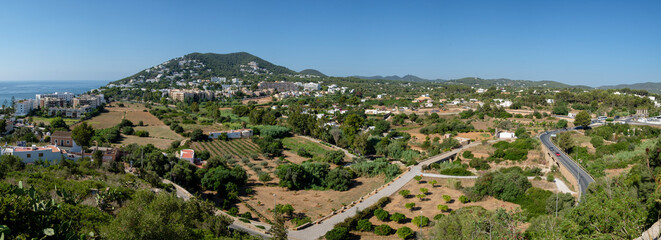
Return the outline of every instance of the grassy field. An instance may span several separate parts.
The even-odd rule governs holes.
[[[290,150],[295,153],[300,147],[305,149],[316,157],[324,157],[328,151],[332,150],[331,148],[324,146],[315,142],[313,142],[301,137],[290,137],[282,139],[284,147]]]
[[[166,149],[170,147],[170,144],[175,140],[157,138],[151,137],[139,137],[132,135],[128,136],[124,135],[122,135],[123,139],[120,143],[115,145],[126,145],[136,143],[134,144],[143,145],[151,144],[158,148],[162,149]]]
[[[49,125],[51,120],[55,118],[53,117],[46,118],[42,117],[33,117],[33,121],[38,124],[38,123],[42,122],[46,125]],[[68,126],[70,126],[74,124],[78,121],[78,119],[64,118],[63,119]]]

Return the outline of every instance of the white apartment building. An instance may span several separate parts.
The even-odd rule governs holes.
[[[37,147],[33,145],[32,147],[19,147],[13,146],[2,149],[2,155],[12,155],[21,158],[24,163],[33,163],[37,160],[45,160],[52,161],[59,160],[63,157],[61,150],[57,146],[53,145],[49,145],[45,147]]]
[[[36,103],[39,103],[42,98],[53,98],[62,99],[68,102],[70,102],[73,100],[74,96],[74,94],[69,92],[62,92],[64,93],[58,92],[54,92],[56,93],[48,94],[36,94]]]
[[[24,100],[20,100],[16,101],[14,107],[16,111],[15,114],[17,116],[23,116],[27,115],[34,109],[35,101],[32,99],[22,99]]]

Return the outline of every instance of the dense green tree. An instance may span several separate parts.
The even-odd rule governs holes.
[[[276,167],[276,174],[280,180],[279,185],[287,188],[293,190],[305,189],[305,188],[309,183],[308,175],[307,174],[302,166],[295,164],[284,164]]]
[[[191,133],[190,138],[191,136],[191,141],[204,141],[208,140],[208,137],[204,134],[202,130],[198,128],[199,129],[194,129]]]
[[[338,167],[334,169],[329,172],[327,177],[326,178],[326,185],[330,188],[337,191],[345,191],[349,189],[351,185],[351,181],[352,177],[350,172],[343,168]]]
[[[591,118],[590,114],[586,111],[580,111],[575,117],[574,121],[574,125],[576,126],[580,126],[585,128],[591,124]]]
[[[55,129],[62,129],[67,130],[69,129],[67,125],[64,120],[60,117],[54,117],[50,122],[50,128],[54,130]]]
[[[73,128],[72,135],[72,137],[75,142],[80,145],[84,147],[86,147],[90,146],[90,141],[94,135],[96,133],[95,132],[91,125],[87,124],[86,122],[82,122],[82,123]]]

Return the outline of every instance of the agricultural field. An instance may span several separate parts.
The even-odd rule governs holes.
[[[50,123],[55,117],[32,117],[33,120],[35,124],[44,123],[45,125],[49,125]],[[68,126],[71,126],[78,122],[78,119],[64,118],[63,119]]]
[[[282,139],[283,144],[285,148],[290,150],[290,151],[295,153],[298,149],[303,148],[309,152],[315,157],[322,158],[330,151],[333,151],[334,149],[324,145],[314,142],[302,137],[298,136],[296,137],[290,137]]]
[[[106,107],[107,112],[101,113],[100,115],[85,121],[86,122],[96,129],[100,129],[109,128],[114,126],[121,122],[124,118],[132,122],[137,125],[141,120],[145,126],[164,126],[163,122],[148,112],[145,112],[146,108],[141,104],[123,103],[125,107],[119,107],[119,103],[114,103],[111,105]]]
[[[231,155],[237,158],[249,157],[256,154],[259,155],[260,153],[259,147],[249,139],[234,139],[228,141],[216,140],[205,142],[197,142],[193,143],[192,148],[197,151],[206,150],[210,152],[212,156],[220,156]]]
[[[461,190],[457,190],[453,186],[456,182],[460,182],[462,187],[469,187],[473,185],[475,181],[474,179],[444,179],[423,177],[420,182],[413,180],[404,185],[400,190],[407,190],[411,193],[405,197],[397,193],[390,196],[391,202],[382,208],[391,215],[395,213],[399,213],[404,214],[407,219],[400,223],[390,220],[384,221],[380,220],[374,215],[368,220],[375,226],[386,224],[394,229],[398,229],[405,226],[410,228],[418,232],[420,228],[411,221],[414,217],[424,216],[433,221],[434,217],[439,214],[448,215],[450,211],[465,207],[475,206],[479,206],[489,210],[495,210],[499,208],[504,208],[508,210],[514,210],[520,205],[496,199],[492,197],[486,197],[483,201],[475,202],[460,203],[459,198],[464,195]],[[351,232],[362,237],[360,239],[384,239],[384,236],[378,236],[372,232],[357,232]],[[448,206],[448,211],[444,212],[436,207],[441,204]],[[444,202],[442,195],[449,195],[451,198],[450,202]],[[421,228],[425,235],[430,231],[431,226]],[[414,207],[410,209],[406,208],[406,203],[415,203]],[[397,235],[385,236],[385,238],[396,239]],[[421,193],[421,188],[425,188],[429,191],[425,194]],[[430,183],[433,179],[438,182],[432,186]],[[415,196],[420,194],[425,196],[421,199]]]

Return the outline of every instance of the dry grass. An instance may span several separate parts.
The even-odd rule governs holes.
[[[114,144],[117,145],[126,145],[136,143],[134,144],[143,145],[151,144],[160,149],[167,149],[173,141],[174,140],[168,139],[164,139],[149,137],[139,137],[131,135],[131,136],[122,135],[123,139],[120,143],[121,144]]]
[[[273,186],[265,186],[260,184],[253,187],[254,193],[249,197],[242,197],[243,200],[247,202],[259,212],[265,216],[271,216],[269,209],[273,207],[275,193],[277,204],[291,204],[294,208],[296,213],[301,213],[310,217],[313,221],[329,214],[335,209],[339,209],[345,204],[349,204],[372,191],[382,185],[385,180],[381,177],[374,178],[357,178],[353,187],[347,191],[338,191],[330,190],[320,191],[312,190],[290,191],[283,187]],[[246,207],[241,204],[240,212],[247,211]]]
[[[110,107],[106,107],[107,112],[102,113],[98,116],[86,121],[84,121],[93,126],[93,128],[98,129],[109,128],[114,126],[121,122],[121,120],[125,118],[137,125],[141,120],[147,126],[165,126],[165,124],[157,118],[148,112],[144,112],[145,108],[140,104],[134,104],[124,103],[126,107],[117,107],[118,103],[112,103]]]

